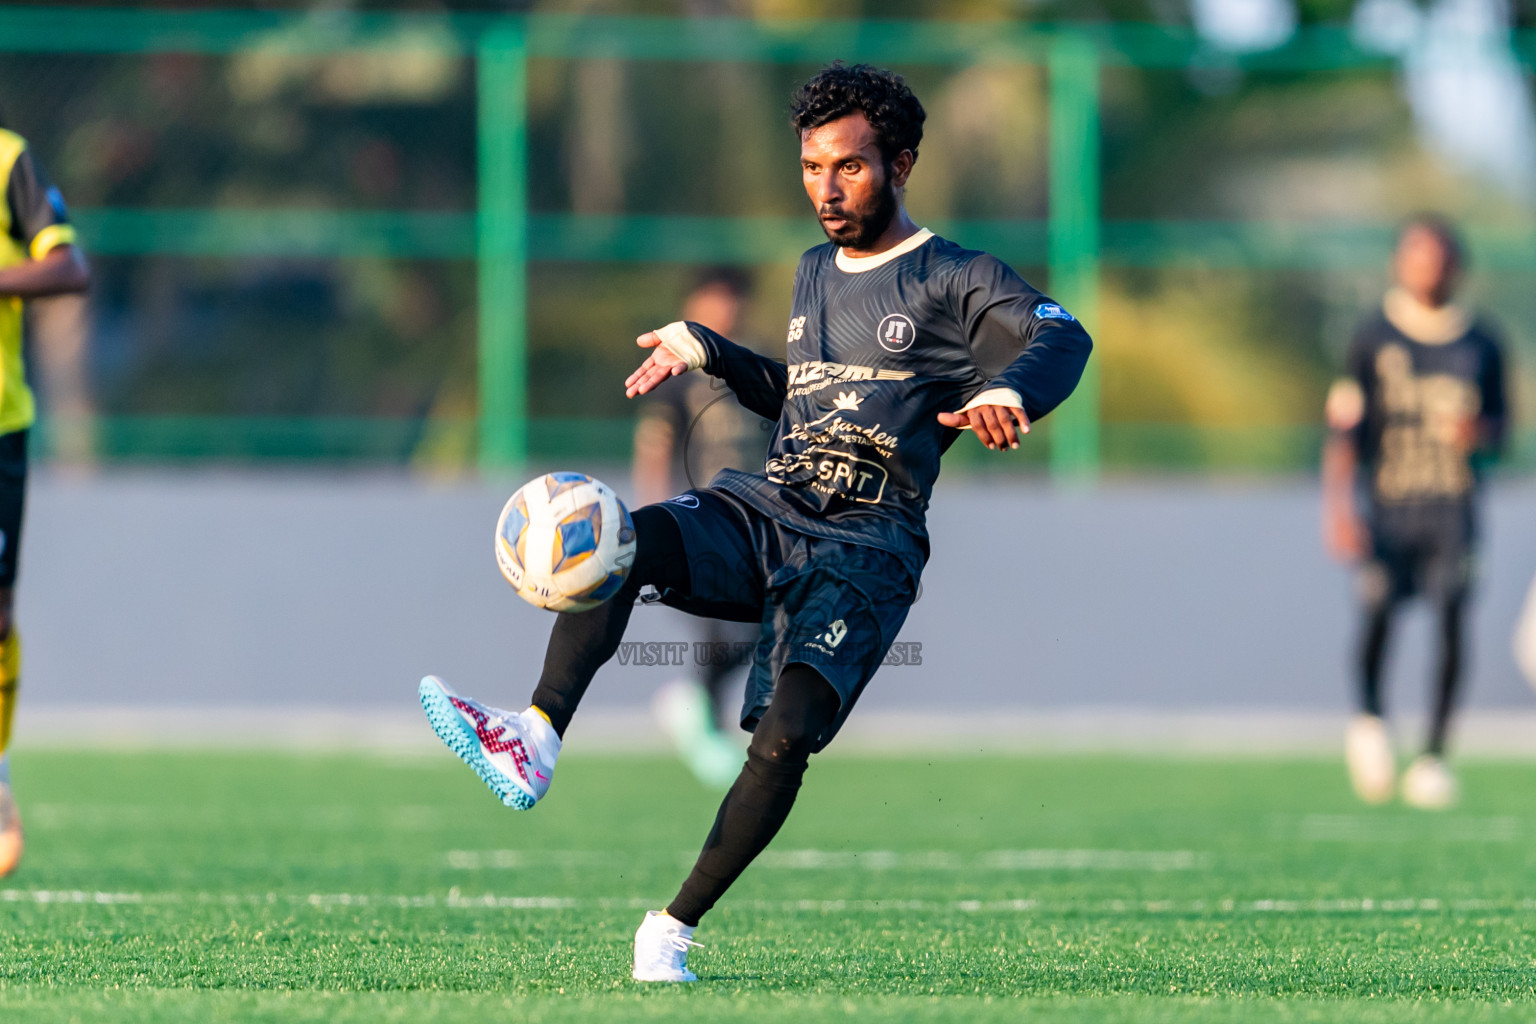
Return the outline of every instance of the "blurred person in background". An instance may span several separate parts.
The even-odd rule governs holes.
[[[1536,689],[1536,580],[1534,580],[1528,593],[1513,636],[1513,650],[1516,662],[1529,684]]]
[[[21,651],[20,637],[13,623],[13,600],[22,523],[27,465],[27,435],[36,415],[33,396],[26,382],[22,356],[23,304],[28,299],[85,291],[90,276],[59,191],[51,185],[21,136],[0,126],[0,180],[5,181],[5,201],[0,206],[0,877],[15,871],[23,850],[22,826],[10,784],[8,749],[17,697]]]
[[[1326,546],[1338,560],[1357,565],[1363,620],[1357,655],[1358,711],[1346,734],[1346,756],[1352,784],[1362,801],[1379,804],[1390,799],[1397,785],[1396,762],[1382,714],[1381,671],[1393,619],[1406,600],[1418,594],[1432,603],[1438,632],[1439,656],[1426,750],[1401,777],[1401,795],[1406,804],[1441,809],[1456,801],[1457,784],[1443,761],[1448,728],[1462,677],[1466,606],[1474,574],[1481,463],[1497,452],[1505,431],[1506,413],[1502,350],[1490,326],[1451,302],[1465,267],[1464,248],[1454,227],[1439,217],[1419,216],[1400,232],[1392,266],[1395,285],[1356,333],[1348,355],[1346,374],[1331,387],[1325,408],[1330,433],[1323,462],[1323,521]]]
[[[707,483],[722,469],[758,470],[767,458],[767,421],[743,408],[732,391],[716,378],[692,373],[660,387],[647,402],[638,421],[634,439],[633,486],[638,505],[659,503],[684,490]],[[658,690],[652,709],[687,764],[701,782],[715,788],[726,788],[737,778],[744,758],[744,745],[734,742],[719,726],[728,709],[732,685],[744,681],[746,661],[758,636],[758,624],[691,618],[697,625],[695,659],[700,678],[681,677]],[[743,304],[752,289],[749,275],[735,267],[714,267],[699,274],[682,305],[681,320],[696,322],[726,337],[735,337]]]

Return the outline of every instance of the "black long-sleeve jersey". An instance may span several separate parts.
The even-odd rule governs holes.
[[[726,381],[746,408],[776,422],[763,475],[724,470],[711,483],[799,532],[876,547],[901,557],[917,578],[929,553],[925,516],[942,454],[961,433],[937,422],[939,412],[956,412],[985,393],[985,403],[1021,407],[1034,422],[1068,398],[1080,379],[1092,342],[1076,319],[987,253],[965,249],[924,230],[884,254],[852,259],[828,242],[803,255],[795,280],[785,365],[752,352],[694,323],[681,325],[702,347],[703,370]]]
[[[1402,511],[1462,508],[1476,499],[1479,463],[1499,449],[1507,427],[1507,404],[1501,343],[1489,323],[1475,321],[1454,306],[1431,312],[1396,290],[1387,297],[1383,310],[1368,318],[1358,329],[1347,357],[1347,376],[1337,383],[1330,399],[1350,407],[1344,427],[1357,446],[1360,467],[1371,516],[1401,518]],[[1478,442],[1470,447],[1460,433],[1469,424],[1478,424]]]

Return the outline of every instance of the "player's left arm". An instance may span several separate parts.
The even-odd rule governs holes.
[[[28,150],[23,150],[14,163],[6,188],[6,199],[11,215],[10,235],[27,253],[29,258],[17,264],[0,269],[0,295],[28,299],[87,290],[90,278],[89,267],[76,242],[76,235],[59,192],[48,181]]]
[[[1018,448],[1018,433],[1027,433],[1031,423],[1049,413],[1071,394],[1080,379],[1092,348],[1092,340],[1076,318],[1025,282],[1005,264],[989,255],[971,261],[959,285],[958,310],[973,350],[985,334],[1003,347],[1013,357],[1004,370],[983,384],[958,411],[939,413],[939,422],[948,427],[972,430],[989,449]]]

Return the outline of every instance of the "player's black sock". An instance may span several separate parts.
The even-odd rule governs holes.
[[[1464,601],[1460,595],[1444,601],[1440,606],[1440,659],[1436,694],[1427,749],[1428,753],[1437,757],[1443,754],[1450,720],[1460,683],[1463,642]]]
[[[1383,713],[1380,687],[1381,671],[1395,605],[1390,599],[1368,603],[1365,610],[1364,625],[1360,647],[1359,680],[1359,705],[1362,712],[1379,717]]]
[[[636,558],[624,584],[614,597],[589,611],[558,614],[547,648],[543,673],[530,702],[546,714],[558,735],[563,736],[584,693],[598,669],[614,656],[622,639],[639,592],[646,585],[686,592],[689,588],[689,570],[681,533],[672,515],[657,506],[646,506],[631,513],[636,532]]]
[[[755,729],[743,771],[724,800],[694,868],[666,912],[685,925],[695,925],[759,853],[767,846],[788,817],[818,738],[834,722],[841,704],[837,693],[821,674],[806,665],[792,664],[780,675],[771,704]]]

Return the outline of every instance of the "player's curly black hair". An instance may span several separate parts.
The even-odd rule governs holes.
[[[917,155],[926,115],[922,105],[899,75],[867,64],[846,65],[838,61],[825,68],[798,89],[792,97],[790,122],[797,135],[856,112],[862,112],[874,130],[881,153],[887,163],[905,149]]]

